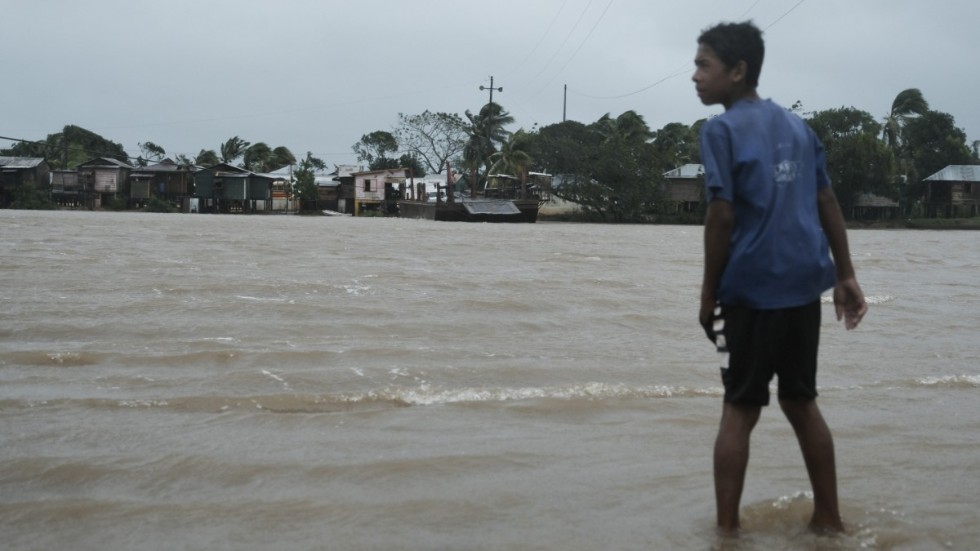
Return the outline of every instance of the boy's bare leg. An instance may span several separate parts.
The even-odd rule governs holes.
[[[714,449],[714,473],[718,527],[724,532],[734,532],[740,527],[739,518],[739,505],[744,483],[749,456],[750,435],[760,415],[761,407],[755,406],[746,406],[724,403],[720,426]]]
[[[814,510],[810,525],[811,530],[822,532],[844,532],[844,527],[839,513],[834,448],[832,435],[817,405],[815,400],[796,401],[788,400],[780,400],[781,407],[796,433],[814,493]]]

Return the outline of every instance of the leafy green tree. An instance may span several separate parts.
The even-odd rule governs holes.
[[[243,163],[245,168],[254,172],[271,172],[290,165],[295,164],[296,160],[287,147],[280,146],[273,149],[263,142],[259,142],[249,146],[245,151],[243,155]]]
[[[402,149],[415,158],[429,172],[438,173],[444,170],[448,162],[454,165],[459,164],[467,140],[466,123],[459,115],[440,112],[433,113],[427,110],[420,114],[412,115],[398,114],[399,122],[395,131],[395,136]]]
[[[859,195],[869,193],[895,199],[900,199],[900,191],[897,185],[895,157],[890,148],[877,138],[882,128],[870,113],[852,108],[837,108],[813,113],[807,121],[824,146],[828,173],[833,183],[835,192],[845,217],[850,217]]]
[[[406,153],[401,155],[398,160],[393,162],[393,166],[385,167],[386,168],[407,168],[411,170],[414,177],[423,177],[427,174],[426,167],[419,160],[416,156],[410,153]]]
[[[294,185],[294,191],[301,201],[301,210],[306,211],[314,211],[318,210],[318,191],[315,182],[315,175],[317,171],[321,171],[326,168],[326,164],[319,158],[312,156],[312,152],[308,152],[305,158],[299,161],[297,169],[294,173],[295,182]]]
[[[926,187],[922,180],[949,165],[970,164],[975,159],[967,144],[967,137],[963,130],[956,127],[954,117],[946,113],[935,111],[928,111],[920,116],[908,121],[903,130],[904,140],[902,146],[903,153],[911,162],[909,185],[909,198],[914,201],[924,199]]]
[[[100,157],[106,157],[129,163],[129,159],[122,145],[110,141],[95,133],[74,125],[66,125],[60,133],[49,134],[45,140],[36,142],[18,142],[4,152],[5,155],[31,157],[44,157],[52,169],[70,169],[92,159]]]
[[[395,137],[392,133],[379,130],[363,135],[360,140],[351,147],[357,156],[357,160],[363,162],[367,162],[371,170],[375,170],[387,168],[394,168],[393,158],[388,156],[398,151],[398,143]]]
[[[147,212],[166,213],[173,213],[178,211],[171,203],[157,197],[150,197],[147,202],[144,210]]]
[[[590,179],[592,174],[592,166],[597,157],[597,151],[601,137],[587,126],[580,122],[570,120],[540,128],[532,137],[529,153],[535,161],[536,166],[549,173],[565,176],[579,176],[586,180]],[[559,188],[555,188],[556,193],[560,194]]]
[[[668,170],[690,163],[700,163],[699,133],[694,126],[688,126],[677,122],[667,124],[661,129],[653,133],[652,145],[657,153],[662,167]]]
[[[9,208],[21,210],[53,210],[57,208],[56,203],[52,200],[49,187],[48,186],[40,187],[34,181],[24,181],[14,188],[12,195],[12,200]]]
[[[160,162],[164,157],[166,152],[162,147],[152,142],[149,141],[138,143],[141,154],[136,161],[137,166],[146,167],[149,162]]]
[[[826,146],[828,142],[843,139],[860,134],[869,134],[876,136],[881,129],[881,125],[877,123],[872,115],[864,111],[853,108],[846,108],[842,107],[813,113],[807,121],[817,136]]]
[[[594,125],[596,129],[605,140],[620,139],[627,143],[646,142],[654,137],[643,117],[630,109],[613,119],[608,113],[599,119]]]
[[[195,158],[194,164],[205,167],[213,166],[219,164],[221,160],[215,151],[202,149]]]
[[[640,141],[636,135],[624,134],[603,140],[594,170],[594,177],[607,191],[596,206],[600,207],[596,212],[604,220],[620,223],[628,222],[633,223],[650,221],[657,211],[662,185],[662,169],[657,161],[656,152],[650,144]]]
[[[552,192],[559,197],[579,204],[586,216],[598,221],[623,222],[642,222],[652,220],[656,215],[663,185],[663,163],[655,146],[648,142],[654,135],[640,116],[633,112],[627,112],[617,117],[606,115],[588,126],[578,122],[570,121],[544,127],[534,134],[530,150],[536,165],[556,176]]]
[[[174,159],[177,164],[181,166],[185,166],[185,167],[194,165],[194,162],[185,154],[177,154]]]

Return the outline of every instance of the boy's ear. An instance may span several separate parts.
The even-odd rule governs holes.
[[[745,60],[739,60],[731,70],[731,75],[734,82],[744,82],[746,78],[747,72],[747,64]]]

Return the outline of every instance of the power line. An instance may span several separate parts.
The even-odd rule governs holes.
[[[582,41],[558,72],[533,95],[528,99],[532,99],[538,95],[562,73],[588,41],[609,10],[615,0],[609,0],[605,8],[593,25]]]
[[[572,90],[571,91],[580,96],[594,99],[607,100],[624,98],[639,94],[657,86],[680,75],[687,73],[688,64],[685,61],[685,64],[661,79],[649,85],[637,90],[624,94],[612,96],[599,96],[586,94]],[[807,0],[799,0],[795,5],[781,15],[768,25],[762,29],[764,31],[768,30],[777,24],[803,4]],[[741,16],[743,17],[749,13],[759,2],[758,0]]]
[[[544,32],[542,32],[538,41],[528,52],[522,61],[512,70],[504,74],[504,76],[513,74],[525,64],[531,56],[540,46],[553,27],[556,22],[563,11],[569,0],[565,0],[560,7]]]
[[[584,18],[594,0],[589,0],[588,4],[584,8],[575,23],[566,35],[565,39],[561,43],[558,48],[541,69],[530,79],[529,83],[534,81],[538,76],[542,75],[545,71],[552,63],[571,38],[577,28]]]
[[[807,0],[800,0],[792,7],[786,12],[771,23],[766,27],[762,30],[768,30],[799,7],[802,4]]]

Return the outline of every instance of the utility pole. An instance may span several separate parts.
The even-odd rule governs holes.
[[[478,88],[482,91],[489,89],[489,100],[488,119],[489,121],[487,131],[487,139],[492,149],[492,124],[494,115],[493,110],[493,93],[495,90],[502,93],[502,87],[494,88],[494,78],[491,74],[490,79],[490,87],[488,88],[482,85]],[[474,172],[471,168],[471,181],[474,180],[475,176]],[[475,194],[475,188],[471,193]]]
[[[562,122],[566,122],[567,106],[567,84],[565,84],[564,87],[563,108],[563,115]]]
[[[494,88],[493,84],[494,82],[494,78],[492,75],[490,78],[490,87],[488,88],[481,85],[479,88],[481,91],[489,89],[489,104],[493,104],[493,94],[494,90],[502,93],[502,87]]]

